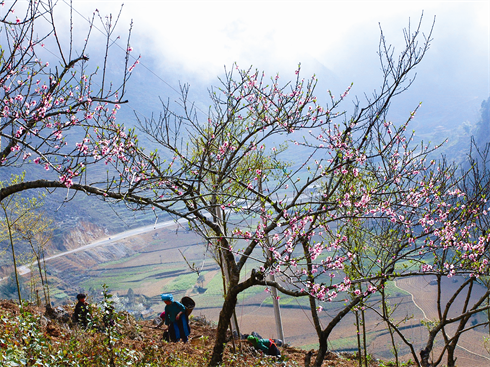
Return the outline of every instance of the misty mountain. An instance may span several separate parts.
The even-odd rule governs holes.
[[[457,94],[463,92],[450,89],[440,94],[444,83],[433,74],[433,66],[425,68],[422,64],[422,69],[411,88],[396,98],[391,106],[388,118],[398,125],[404,123],[421,100],[424,102],[409,128],[416,131],[417,143],[421,141],[439,144],[448,138],[448,142],[436,152],[437,156],[445,155],[449,160],[462,161],[469,148],[470,138],[473,133],[481,144],[490,140],[489,99],[482,103],[469,95],[459,96],[461,103],[457,104],[452,103]],[[219,74],[212,82],[205,84],[202,80],[190,77],[187,81],[182,74],[169,75],[167,70],[161,68],[154,58],[148,57],[135,67],[133,74],[125,86],[125,94],[117,118],[118,123],[138,130],[138,120],[158,118],[162,110],[162,103],[169,103],[173,111],[178,114],[183,114],[180,85],[189,84],[188,104],[194,107],[199,121],[206,121],[211,101],[208,94],[212,87],[221,87]],[[77,220],[84,219],[98,224],[110,233],[119,231],[142,224],[148,224],[155,220],[153,214],[137,213],[126,210],[123,204],[115,207],[110,207],[98,198],[86,196],[80,193],[75,194],[67,190],[56,190],[46,197],[46,210],[61,227],[57,232],[57,241],[62,242],[64,227],[68,228]],[[329,90],[338,97],[350,84],[354,84],[348,99],[343,102],[340,108],[346,111],[346,119],[353,111],[356,98],[362,105],[381,84],[380,73],[371,62],[364,69],[357,66],[360,72],[354,73],[352,68],[330,69],[326,63],[314,57],[307,57],[302,64],[301,74],[305,79],[314,76],[318,79],[316,94],[321,104],[329,102]],[[108,79],[116,85],[124,68],[124,48],[114,48],[108,60]],[[41,167],[32,164],[27,171],[27,179],[38,178],[56,178],[51,172],[47,172]],[[92,67],[100,64],[105,58],[95,46],[88,50]],[[26,167],[4,168],[0,173],[0,180],[7,180],[12,173],[21,173]],[[148,150],[158,149],[158,145],[139,132],[140,144]],[[290,144],[290,156],[293,161],[303,154],[301,148]],[[107,167],[101,164],[90,173],[96,177],[104,177]],[[280,73],[282,83],[295,80],[294,70],[290,74]],[[78,141],[76,134],[66,137],[71,141]],[[436,91],[430,88],[435,82],[439,86]],[[274,77],[274,73],[265,75],[266,79]],[[481,103],[481,112],[477,109]]]
[[[480,120],[477,122],[474,134],[476,143],[479,148],[484,148],[486,144],[490,143],[490,97],[486,101],[481,102],[481,111]]]

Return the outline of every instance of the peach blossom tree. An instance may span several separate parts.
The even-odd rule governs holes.
[[[218,324],[217,339],[209,366],[218,365],[222,359],[227,330],[240,292],[257,285],[276,288],[288,295],[309,297],[320,345],[316,365],[320,365],[327,350],[326,339],[344,316],[395,277],[428,274],[435,271],[448,275],[453,271],[468,274],[486,270],[460,256],[456,264],[434,262],[434,255],[448,244],[448,232],[465,234],[465,226],[473,220],[475,213],[449,204],[463,196],[454,177],[454,167],[428,158],[438,147],[416,142],[409,128],[419,106],[409,113],[406,121],[394,124],[389,117],[390,104],[414,82],[414,71],[429,49],[432,27],[426,36],[421,31],[421,19],[416,28],[404,32],[405,45],[397,57],[381,32],[379,54],[383,78],[379,88],[362,102],[355,98],[351,113],[342,108],[352,90],[350,85],[337,96],[329,90],[326,104],[319,101],[316,76],[304,80],[298,67],[292,82],[282,82],[278,74],[270,78],[253,68],[241,69],[236,65],[226,71],[218,87],[210,89],[210,106],[206,119],[200,120],[203,112],[188,100],[188,86],[183,86],[179,113],[168,103],[163,103],[161,117],[140,120],[140,129],[159,147],[157,151],[141,156],[137,184],[131,192],[136,207],[150,206],[188,220],[191,228],[204,238],[209,249],[218,254],[226,269],[228,278]],[[328,302],[339,296],[352,299],[323,330],[318,322],[319,302]],[[245,275],[244,268],[250,259],[260,264]],[[266,278],[272,273],[283,280],[272,282]],[[413,264],[408,269],[400,269],[402,263]],[[468,252],[476,249],[461,245]]]
[[[2,2],[3,10],[0,33],[1,46],[0,51],[0,167],[10,167],[15,170],[37,166],[28,170],[26,181],[3,188],[0,192],[0,201],[14,193],[33,188],[68,188],[73,193],[80,190],[106,196],[114,182],[110,179],[101,183],[101,178],[89,177],[89,167],[99,164],[116,165],[119,160],[128,162],[136,149],[134,131],[127,129],[116,121],[117,112],[124,102],[125,86],[138,59],[131,58],[129,40],[117,83],[109,81],[107,63],[111,56],[107,45],[100,59],[101,67],[93,66],[86,54],[91,40],[94,22],[100,17],[108,44],[112,39],[117,20],[110,16],[103,18],[96,11],[87,27],[85,39],[81,40],[73,34],[73,22],[60,29],[55,21],[58,15],[53,1],[39,1],[17,2],[10,3]]]

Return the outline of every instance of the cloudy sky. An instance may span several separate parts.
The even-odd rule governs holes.
[[[490,2],[486,1],[332,1],[202,1],[128,0],[124,2],[120,24],[124,28],[133,18],[134,26],[134,49],[147,59],[151,57],[159,60],[162,70],[176,70],[203,78],[213,78],[223,70],[223,66],[237,61],[243,67],[252,64],[262,69],[271,67],[280,71],[294,69],[297,63],[315,59],[332,70],[343,69],[358,64],[362,70],[362,54],[368,59],[375,58],[380,24],[388,38],[395,44],[402,40],[402,29],[411,22],[413,27],[424,11],[423,31],[428,31],[435,15],[434,46],[438,57],[458,58],[465,54],[474,58],[489,60],[490,15]],[[74,8],[87,17],[96,8],[101,14],[118,13],[122,0],[95,1],[83,0],[73,0]]]
[[[133,25],[131,46],[135,55],[141,55],[141,64],[154,73],[154,83],[165,83],[177,90],[179,81],[204,86],[216,83],[216,77],[222,74],[225,66],[229,68],[235,61],[242,68],[253,66],[270,74],[278,73],[289,80],[294,77],[295,69],[300,61],[307,78],[315,72],[323,82],[332,84],[339,89],[355,83],[351,94],[362,95],[379,86],[380,72],[377,51],[381,26],[389,43],[399,50],[403,49],[403,29],[409,26],[416,27],[423,12],[421,31],[426,33],[430,32],[435,17],[431,49],[417,70],[417,80],[407,97],[417,103],[421,100],[428,105],[425,111],[439,111],[449,106],[456,109],[471,120],[476,118],[481,101],[490,97],[490,1],[398,1],[394,0],[376,1],[273,1],[269,0],[255,1],[205,1],[125,0],[118,26],[113,37],[121,36],[120,45],[125,48],[125,34],[132,19]],[[97,8],[103,16],[112,13],[115,17],[120,11],[122,0],[73,0],[75,30],[87,28],[87,20]],[[56,11],[61,23],[69,18],[68,0],[59,0]]]
[[[376,54],[381,26],[387,39],[399,50],[403,44],[403,29],[410,24],[415,28],[423,11],[422,31],[426,33],[430,31],[434,17],[436,17],[431,50],[418,70],[418,80],[414,93],[436,95],[442,100],[448,92],[459,103],[466,104],[470,99],[478,103],[490,96],[490,1],[303,1],[196,1],[126,0],[124,4],[118,30],[122,36],[132,18],[133,22],[132,44],[135,54],[142,54],[141,62],[164,80],[174,84],[176,80],[210,83],[235,61],[243,68],[251,65],[271,73],[291,74],[300,61],[306,70],[320,74],[327,71],[333,73],[338,84],[348,86],[352,81],[359,94],[379,83],[379,64]],[[92,1],[86,0],[73,0],[75,10],[86,17],[97,8],[101,14],[118,14],[121,0]],[[75,20],[82,18],[75,14]]]

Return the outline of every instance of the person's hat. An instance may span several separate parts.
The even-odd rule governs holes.
[[[258,340],[258,338],[252,335],[250,335],[247,337],[247,341],[253,344],[253,345],[257,344]]]
[[[76,296],[77,300],[85,299],[86,297],[86,295],[84,294],[79,294]]]
[[[168,301],[173,302],[173,298],[172,294],[166,293],[162,294],[161,293],[161,297],[162,301]]]

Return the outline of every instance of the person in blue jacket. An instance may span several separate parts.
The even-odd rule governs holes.
[[[165,323],[168,327],[168,332],[170,341],[175,342],[179,341],[181,339],[185,344],[188,340],[190,332],[186,311],[186,307],[181,303],[177,301],[174,301],[172,294],[166,293],[161,295],[162,301],[164,301],[166,305],[165,310]]]

